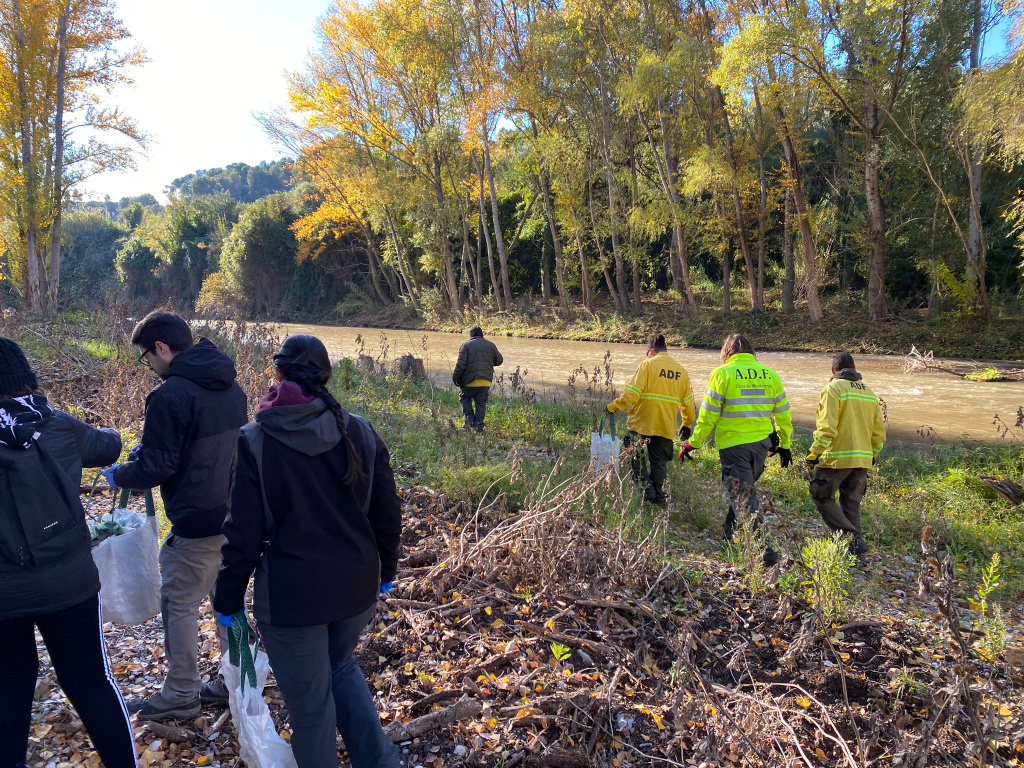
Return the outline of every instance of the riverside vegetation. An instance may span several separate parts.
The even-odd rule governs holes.
[[[558,401],[538,398],[518,372],[496,379],[485,437],[470,436],[460,429],[456,391],[395,374],[385,335],[360,345],[362,365],[343,359],[331,384],[340,402],[369,418],[391,449],[405,504],[404,556],[396,583],[359,653],[387,727],[414,765],[528,766],[641,765],[1017,765],[1024,742],[1024,685],[1020,631],[1024,534],[1021,512],[975,478],[982,472],[1019,481],[1024,473],[1023,414],[1008,415],[1002,438],[979,444],[922,444],[884,452],[865,503],[866,533],[874,554],[851,572],[842,543],[827,537],[806,494],[803,471],[771,463],[762,482],[766,528],[785,557],[781,570],[760,571],[759,540],[742,530],[734,546],[723,551],[718,538],[724,503],[713,450],[701,450],[696,463],[670,470],[670,505],[664,513],[641,506],[629,478],[589,473],[589,435],[600,407],[611,395],[611,360],[592,370],[580,367],[570,376],[570,395]],[[151,378],[126,345],[128,321],[75,315],[38,324],[7,316],[0,331],[24,344],[57,406],[124,430],[130,447]],[[201,718],[175,726],[139,726],[137,737],[146,765],[234,765],[234,735],[224,719]],[[43,678],[34,726],[33,759],[65,765],[96,762],[65,703],[49,692]],[[231,352],[253,407],[269,382],[270,331],[257,325],[198,328]],[[122,687],[145,690],[154,683],[161,655],[147,626],[107,630],[114,671]],[[275,688],[269,688],[270,705],[281,729],[288,723]],[[210,651],[215,646],[212,614],[203,629]],[[797,448],[807,448],[809,433],[797,433]]]

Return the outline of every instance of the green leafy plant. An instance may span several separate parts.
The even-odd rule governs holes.
[[[805,596],[827,619],[835,619],[844,615],[852,581],[850,570],[856,563],[856,559],[850,551],[847,536],[840,531],[827,538],[809,538],[802,549],[802,562],[809,572],[810,580],[804,583]]]
[[[984,636],[974,643],[975,647],[985,658],[993,658],[1001,654],[1005,648],[1008,634],[1007,624],[1001,608],[998,604],[990,606],[989,597],[1001,585],[1001,558],[999,553],[993,553],[987,566],[982,570],[981,579],[977,587],[975,597],[968,597],[969,606],[980,615],[979,623],[984,631]]]
[[[963,376],[967,381],[984,382],[1001,381],[1005,379],[1004,375],[996,368],[991,367],[968,373]]]
[[[564,645],[554,642],[551,645],[552,654],[558,662],[563,662],[567,660],[571,654],[571,649]]]

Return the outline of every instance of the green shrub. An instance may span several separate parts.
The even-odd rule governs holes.
[[[507,497],[511,490],[511,478],[513,470],[506,462],[492,464],[483,464],[475,466],[458,468],[446,467],[442,468],[438,477],[441,490],[454,502],[465,502],[471,509],[475,509],[485,498],[488,503],[504,492],[506,499],[497,506],[503,510],[507,504]]]
[[[802,561],[810,573],[809,581],[804,583],[806,597],[827,619],[835,619],[844,616],[852,580],[849,570],[856,564],[856,559],[850,551],[847,536],[841,532],[837,532],[830,537],[808,539],[802,551]]]

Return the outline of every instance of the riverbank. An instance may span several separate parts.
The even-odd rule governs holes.
[[[864,513],[872,552],[852,570],[832,547],[806,493],[806,473],[771,461],[760,485],[770,540],[785,556],[779,570],[763,571],[757,541],[745,536],[725,550],[719,541],[724,506],[716,452],[703,447],[692,464],[670,467],[670,505],[663,511],[642,505],[627,472],[595,477],[588,471],[590,432],[612,385],[598,381],[557,403],[514,385],[493,393],[484,436],[463,432],[457,391],[345,360],[336,367],[331,388],[343,405],[367,418],[389,446],[403,501],[403,555],[395,585],[357,651],[383,719],[411,765],[539,768],[648,765],[657,762],[779,768],[800,763],[871,767],[922,755],[929,764],[968,764],[990,744],[1006,766],[1024,738],[1024,694],[1021,681],[1024,524],[1019,511],[980,482],[981,473],[1019,480],[1024,472],[1023,433],[1011,424],[1009,439],[988,445],[949,443],[885,450],[870,482]],[[23,340],[56,404],[91,421],[119,426],[131,442],[153,374],[135,363],[122,322],[99,328],[86,324],[0,329]],[[230,723],[209,707],[201,717],[161,730],[137,722],[134,733],[145,765],[225,767],[237,763],[237,740]],[[45,663],[33,720],[30,762],[95,765],[97,761]],[[105,634],[117,684],[136,693],[155,691],[164,673],[156,620],[137,628],[109,627]],[[252,407],[267,386],[271,336],[263,328],[204,327],[234,357]],[[215,617],[204,605],[201,674],[215,676]],[[275,687],[266,690],[277,731],[288,730],[287,713]],[[809,433],[797,433],[794,455],[808,448]],[[952,579],[940,579],[939,562],[948,559]],[[919,540],[926,525],[930,531],[925,558]]]
[[[332,384],[341,403],[369,417],[389,445],[400,476],[439,489],[455,502],[472,508],[484,498],[505,494],[499,506],[515,511],[526,504],[531,492],[543,484],[556,463],[563,474],[581,473],[589,461],[589,438],[603,403],[611,399],[610,387],[594,386],[576,402],[527,401],[512,394],[492,394],[484,439],[463,432],[457,391],[426,382],[358,371],[351,360],[344,360]],[[1001,442],[983,444],[956,442],[886,448],[872,477],[864,507],[867,539],[875,554],[868,560],[883,572],[907,570],[907,559],[919,557],[921,530],[927,522],[940,545],[955,554],[957,567],[965,578],[974,580],[996,552],[1004,564],[1002,599],[1012,602],[1024,599],[1024,516],[979,479],[983,475],[1020,480],[1024,472],[1024,431],[1013,429]],[[678,547],[703,554],[720,555],[720,533],[723,515],[717,453],[709,446],[699,451],[694,464],[674,465],[669,473],[671,532]],[[772,460],[759,487],[776,512],[767,521],[779,546],[796,556],[805,538],[827,533],[806,492],[807,475],[800,462],[786,471]],[[810,429],[796,430],[793,456],[805,456],[811,441]]]
[[[469,310],[458,318],[429,313],[420,317],[401,306],[343,317],[344,324],[386,328],[433,330],[462,333],[471,325],[480,325],[486,334],[499,336],[636,343],[645,343],[653,332],[664,332],[671,345],[718,349],[726,335],[733,332],[745,333],[761,351],[849,352],[905,355],[914,347],[923,352],[932,351],[936,356],[1013,361],[1024,359],[1024,316],[998,316],[990,326],[976,319],[945,316],[929,320],[924,312],[906,311],[884,321],[870,323],[863,307],[836,295],[825,301],[825,320],[812,326],[803,310],[789,317],[775,311],[764,312],[734,311],[727,315],[718,310],[704,309],[697,318],[684,313],[677,299],[663,292],[644,302],[642,315],[615,313],[611,307],[601,306],[591,313],[576,305],[565,315],[560,312],[556,301],[521,298],[513,310],[502,313]]]

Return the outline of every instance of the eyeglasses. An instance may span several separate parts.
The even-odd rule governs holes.
[[[153,350],[153,348],[146,349],[139,355],[137,359],[139,363],[151,368],[152,367],[147,358],[148,354],[150,354]]]

